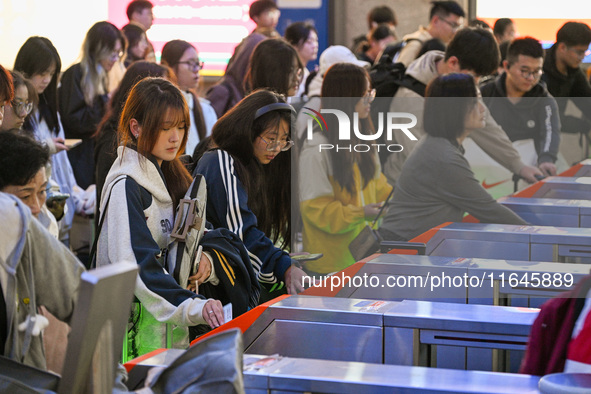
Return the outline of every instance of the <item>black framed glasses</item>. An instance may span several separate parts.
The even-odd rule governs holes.
[[[526,79],[530,77],[532,77],[536,80],[540,78],[543,73],[543,71],[540,67],[540,69],[533,70],[533,71],[527,68],[520,68],[519,70],[522,77]]]
[[[190,70],[195,71],[200,71],[204,66],[204,62],[197,61],[193,60],[190,60],[186,61],[179,62],[176,64],[186,64]]]
[[[267,141],[261,136],[258,137],[267,144],[266,149],[268,151],[275,151],[279,146],[281,151],[287,151],[294,145],[293,141],[288,139],[283,141],[278,141],[274,139]]]
[[[33,103],[29,102],[25,102],[21,101],[17,102],[12,100],[11,104],[13,111],[17,114],[22,114],[27,115],[32,111],[33,107]]]
[[[462,27],[462,25],[455,22],[453,22],[449,21],[444,18],[440,17],[439,19],[446,23],[447,24],[451,27],[453,31],[456,31]]]

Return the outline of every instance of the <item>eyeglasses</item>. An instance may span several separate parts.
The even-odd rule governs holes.
[[[543,73],[543,69],[539,69],[532,71],[526,68],[520,68],[520,73],[523,78],[527,79],[531,77],[536,80],[540,78]]]
[[[576,54],[579,58],[583,58],[587,55],[588,49],[582,50],[584,49],[580,49],[578,50],[571,47],[568,47],[566,48]]]
[[[274,139],[267,141],[261,136],[258,137],[267,144],[266,149],[268,151],[275,151],[277,147],[280,147],[281,152],[282,151],[287,151],[294,145],[293,141],[288,139],[283,141],[278,141]]]
[[[462,27],[462,25],[455,22],[452,22],[445,19],[441,17],[439,19],[446,23],[447,24],[451,27],[453,31],[456,31]]]
[[[193,60],[190,60],[186,61],[179,62],[176,64],[186,64],[190,70],[195,71],[200,71],[204,66],[204,62],[201,62]]]
[[[376,96],[376,91],[375,89],[371,89],[364,95],[362,99],[364,104],[367,105],[373,102]]]
[[[123,55],[123,51],[113,51],[109,56],[109,60],[113,60],[116,61],[120,59]]]
[[[33,103],[29,102],[21,102],[23,101],[18,102],[12,101],[11,104],[13,110],[16,114],[20,114],[27,115],[31,112],[33,107]]]

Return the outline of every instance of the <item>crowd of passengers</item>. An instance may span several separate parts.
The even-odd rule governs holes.
[[[444,222],[461,221],[467,212],[481,222],[524,225],[528,223],[495,200],[481,184],[464,155],[463,141],[469,139],[500,165],[529,183],[559,173],[562,160],[569,166],[586,158],[591,117],[591,86],[580,66],[591,42],[591,29],[584,23],[568,22],[557,31],[555,44],[546,50],[535,37],[519,37],[511,19],[499,19],[493,29],[480,20],[464,25],[465,11],[454,1],[433,1],[427,25],[399,39],[396,34],[397,16],[385,5],[368,12],[368,33],[356,38],[351,49],[340,45],[331,45],[318,56],[318,33],[311,22],[294,22],[282,36],[275,30],[281,12],[272,0],[253,1],[249,15],[258,26],[236,48],[223,77],[201,97],[198,92],[202,63],[197,46],[178,38],[163,45],[158,63],[147,33],[153,23],[153,4],[146,0],[133,0],[126,9],[130,23],[120,29],[105,20],[92,25],[83,41],[81,61],[63,70],[60,55],[48,37],[32,36],[21,46],[12,65],[0,66],[0,209],[7,225],[0,248],[0,353],[19,362],[60,373],[81,273],[91,267],[126,263],[140,266],[127,336],[129,359],[166,346],[166,331],[172,326],[174,347],[185,348],[192,339],[225,323],[223,306],[231,302],[233,318],[278,295],[302,293],[304,277],[318,277],[339,271],[356,262],[348,247],[370,223],[385,240],[407,241]],[[362,152],[321,149],[341,143],[337,118],[326,114],[314,125],[311,113],[337,108],[349,116],[351,128],[370,136],[376,132],[371,110],[378,86],[372,86],[371,67],[388,62],[403,70],[395,93],[388,97],[388,111],[415,113],[414,139],[402,132],[392,137],[404,150],[386,155],[374,148]],[[197,229],[200,252],[195,259],[177,257],[178,240],[173,235],[177,209],[198,173],[207,184],[206,229]],[[578,315],[572,337],[588,338],[587,312]],[[564,99],[571,97],[584,116],[576,118],[567,114]],[[589,368],[589,353],[577,352],[572,361],[581,369]],[[322,257],[300,264],[293,258],[302,251]],[[532,153],[525,159],[517,147],[530,143]],[[350,145],[366,143],[355,133],[351,133]],[[318,58],[318,67],[306,67]],[[189,266],[189,275],[178,274]]]

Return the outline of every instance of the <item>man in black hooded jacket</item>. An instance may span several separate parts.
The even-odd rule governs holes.
[[[543,68],[544,73],[542,79],[547,85],[548,90],[557,100],[561,119],[563,135],[562,136],[561,151],[569,164],[573,164],[588,157],[589,137],[589,130],[591,130],[591,87],[580,66],[587,53],[591,39],[591,30],[587,24],[576,22],[567,22],[558,30],[556,43],[546,51],[546,56]],[[582,118],[564,114],[569,100],[582,112]]]

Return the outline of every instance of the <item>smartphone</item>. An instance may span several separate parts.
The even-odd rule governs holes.
[[[62,202],[69,198],[70,196],[69,194],[65,193],[55,193],[53,194],[47,198],[46,205],[47,203],[50,207],[54,202]]]
[[[290,256],[290,258],[299,262],[313,261],[323,257],[323,253],[314,253],[310,254],[301,254]]]

